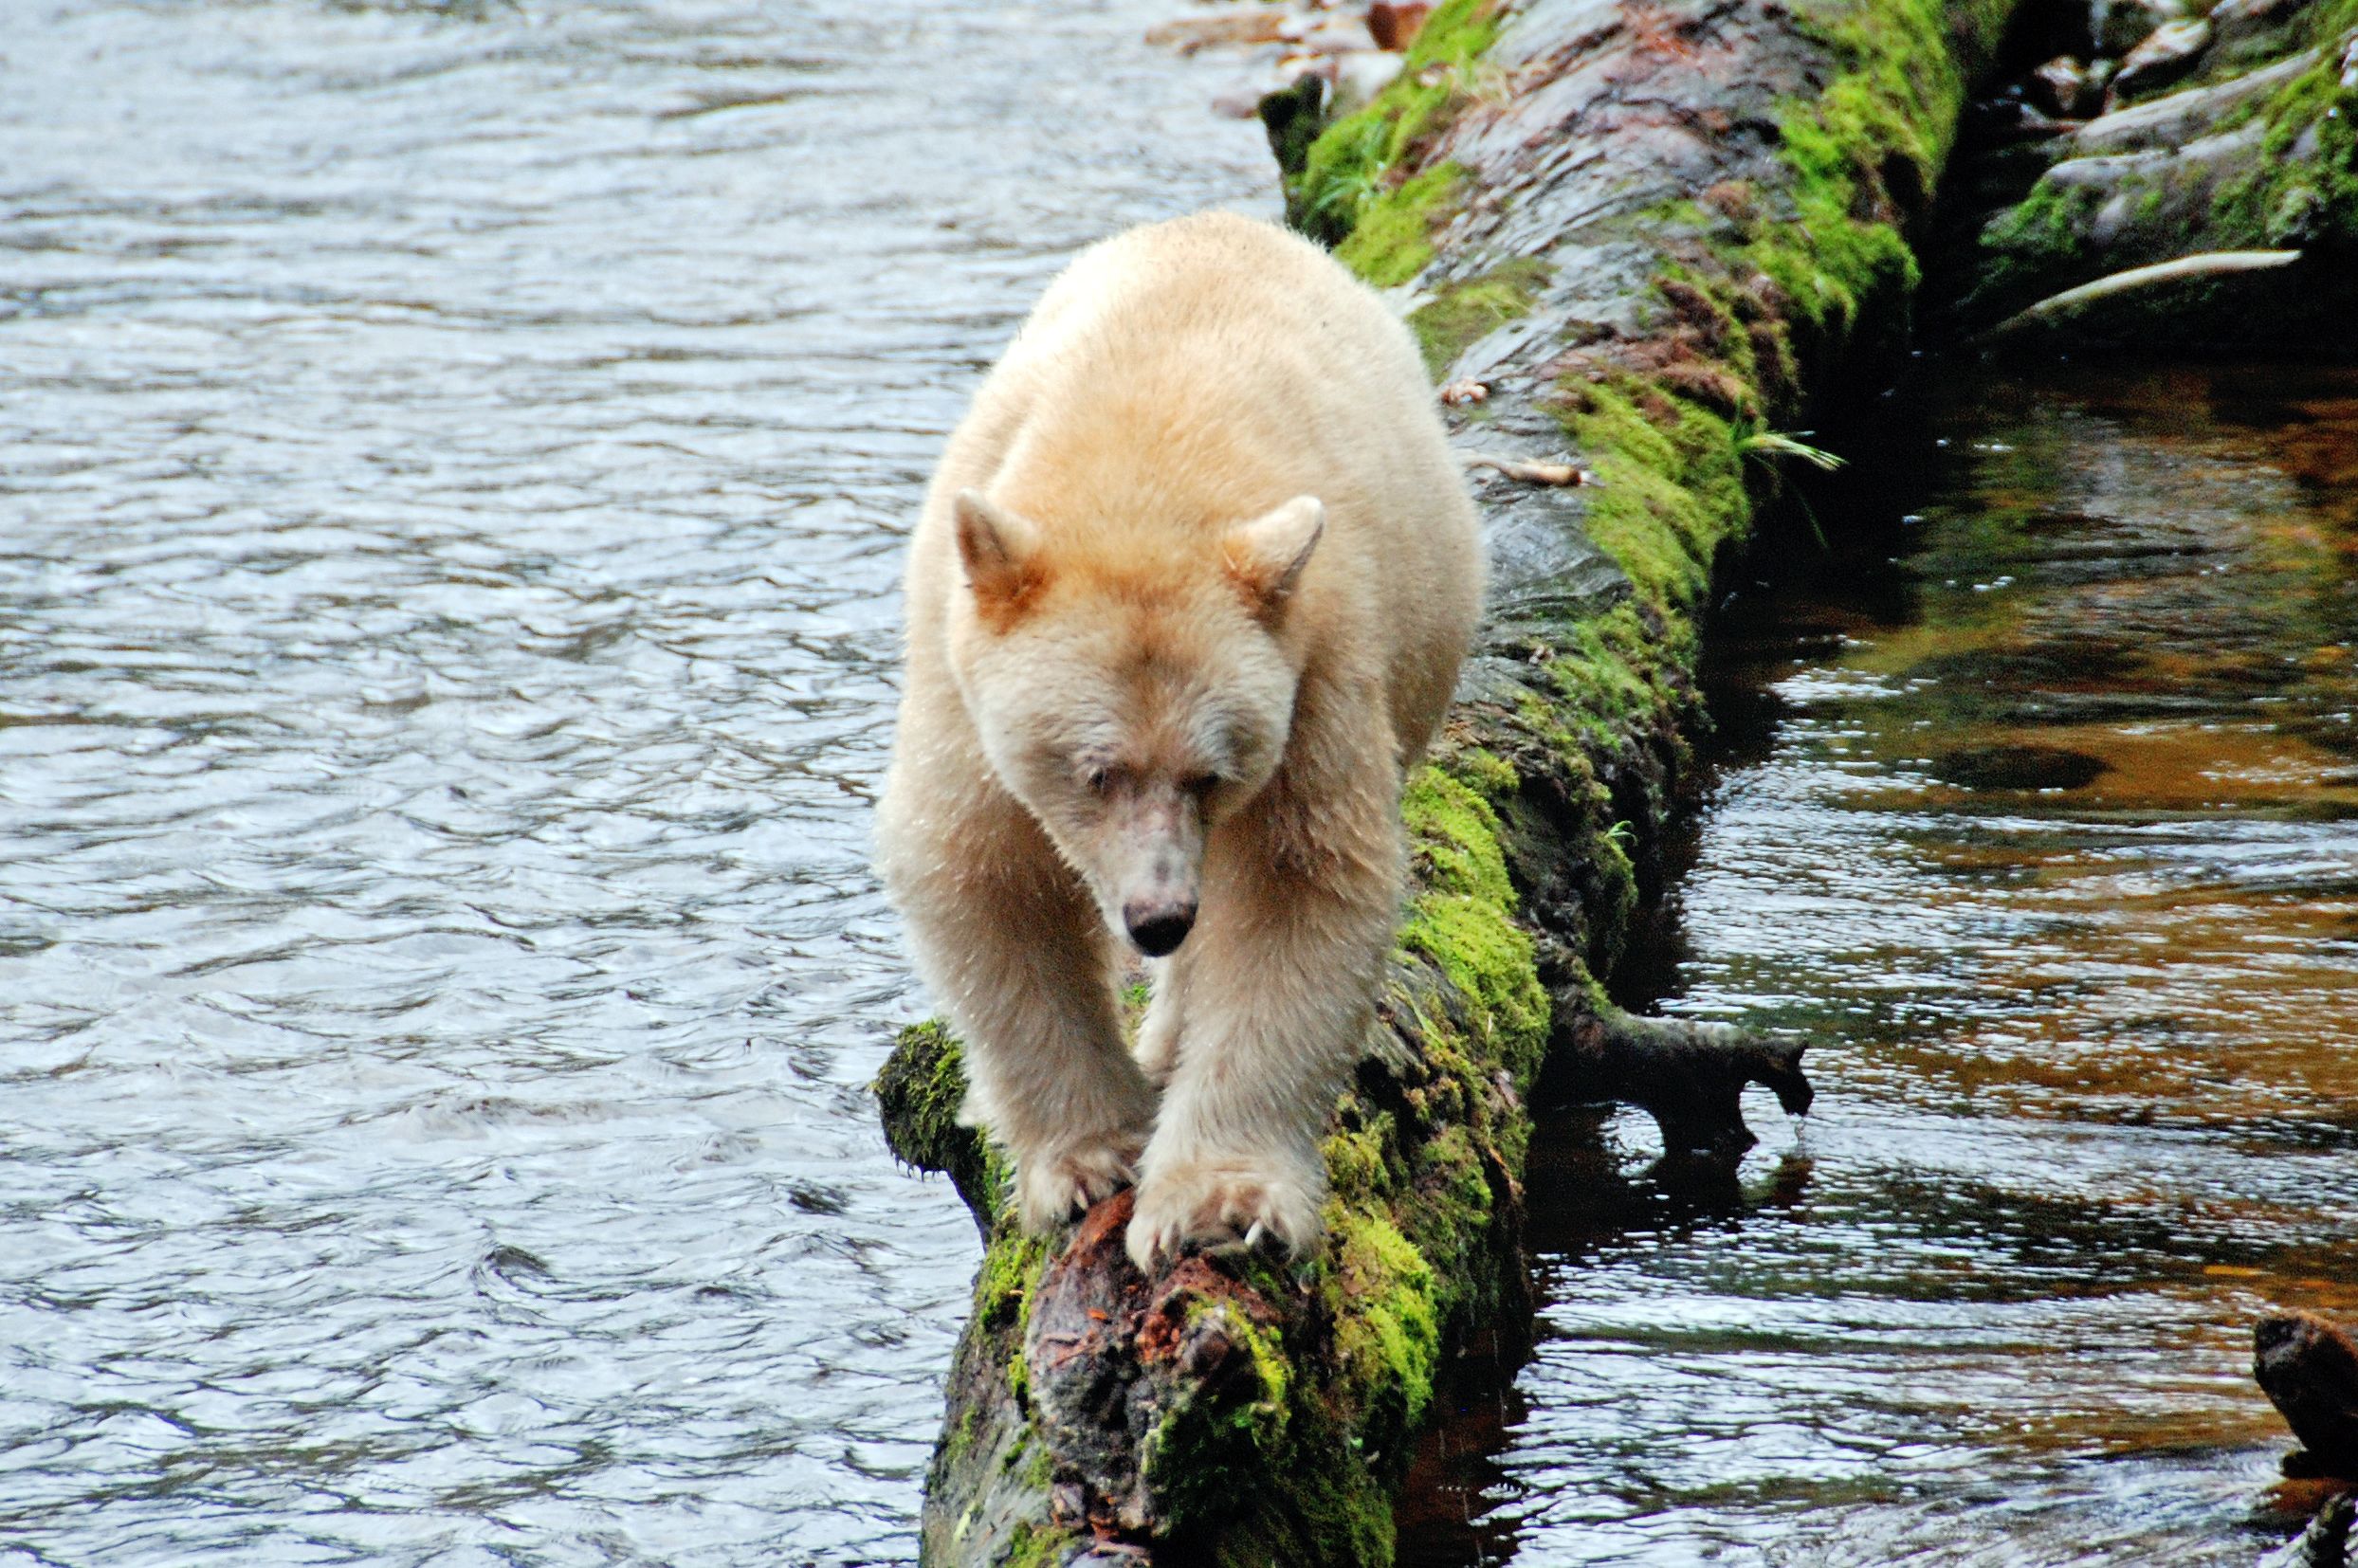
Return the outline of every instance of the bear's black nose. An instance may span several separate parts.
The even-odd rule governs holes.
[[[1148,957],[1160,957],[1168,955],[1179,945],[1192,929],[1195,911],[1163,909],[1139,919],[1125,913],[1125,922],[1131,940]]]

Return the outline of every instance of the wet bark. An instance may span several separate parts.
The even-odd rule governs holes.
[[[1369,1048],[1328,1129],[1330,1245],[1319,1257],[1286,1261],[1233,1246],[1140,1278],[1120,1247],[1128,1195],[1107,1199],[1066,1238],[1022,1238],[1005,1218],[999,1158],[954,1120],[963,1085],[957,1042],[936,1025],[908,1031],[877,1085],[888,1138],[905,1160],[952,1175],[987,1238],[972,1318],[950,1373],[947,1419],[927,1482],[924,1561],[1380,1564],[1392,1559],[1391,1500],[1450,1355],[1474,1341],[1515,1343],[1529,1328],[1521,1189],[1535,1094],[1627,1101],[1654,1114],[1672,1151],[1725,1164],[1752,1141],[1739,1100],[1756,1083],[1796,1113],[1810,1102],[1800,1043],[1622,1012],[1604,999],[1638,908],[1664,882],[1664,838],[1704,720],[1692,674],[1713,571],[1776,483],[1750,432],[1802,418],[1814,393],[1905,340],[1913,269],[1902,233],[1926,209],[1962,102],[1963,62],[1990,46],[2006,1],[1836,0],[1804,15],[1775,0],[1450,0],[1428,21],[1398,79],[1371,108],[1307,137],[1306,95],[1270,106],[1293,211],[1366,278],[1399,289],[1468,453],[1508,460],[1475,479],[1492,568],[1492,602],[1449,725],[1406,793],[1414,889]],[[1587,471],[1595,483],[1534,484],[1509,476],[1517,464]]]

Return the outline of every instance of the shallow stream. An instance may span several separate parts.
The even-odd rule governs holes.
[[[1795,540],[1774,583],[1743,583],[1721,623],[1713,682],[1723,754],[1680,889],[1664,1006],[1807,1036],[1818,1106],[1798,1127],[1760,1090],[1746,1103],[1764,1142],[1727,1187],[1654,1177],[1655,1134],[1639,1114],[1563,1113],[1531,1192],[1545,1300],[1536,1355],[1431,1445],[1411,1560],[1544,1564],[2254,1564],[2314,1494],[2276,1485],[2287,1433],[2249,1377],[2251,1323],[2280,1305],[2358,1319],[2358,375],[2285,368],[2143,371],[2112,364],[2016,376],[1952,371],[1858,456],[1861,474],[1819,501],[1836,554]]]
[[[1142,44],[1167,4],[938,6],[930,0],[562,0],[402,7],[297,0],[46,0],[0,11],[0,1564],[837,1564],[905,1561],[978,1243],[953,1194],[893,1167],[864,1087],[916,999],[868,871],[868,813],[890,720],[901,534],[962,400],[1047,279],[1078,246],[1125,225],[1217,203],[1274,208],[1260,130],[1204,112],[1229,76]]]

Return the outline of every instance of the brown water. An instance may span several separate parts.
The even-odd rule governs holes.
[[[2276,1489],[2286,1432],[2248,1377],[2252,1320],[2286,1304],[2358,1318],[2358,376],[2273,368],[2147,373],[2114,366],[2009,376],[1950,373],[1917,417],[1859,452],[1864,477],[1822,501],[1830,528],[1868,543],[1744,588],[1723,623],[1716,699],[1727,752],[1698,830],[1666,1007],[1809,1036],[1819,1107],[1797,1127],[1762,1093],[1746,1103],[1764,1142],[1719,1191],[1654,1178],[1644,1117],[1565,1114],[1532,1192],[1545,1299],[1538,1351],[1506,1390],[1474,1395],[1409,1537],[1413,1561],[1669,1564],[2252,1564],[2291,1530],[2303,1496]]]
[[[867,825],[892,700],[899,542],[942,436],[1030,300],[1072,249],[1119,227],[1215,203],[1275,206],[1260,132],[1204,113],[1231,67],[1176,63],[1140,41],[1165,3],[943,7],[922,0],[545,0],[371,7],[317,0],[22,0],[0,6],[0,1564],[846,1564],[911,1559],[920,1484],[978,1248],[956,1198],[891,1164],[864,1087],[916,999],[868,869]]]

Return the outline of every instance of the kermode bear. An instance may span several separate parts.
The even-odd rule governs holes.
[[[1043,1231],[1135,1179],[1127,1249],[1144,1270],[1194,1242],[1263,1232],[1299,1250],[1322,1239],[1323,1125],[1362,1046],[1392,944],[1404,877],[1399,792],[1441,720],[1476,623],[1483,583],[1476,520],[1411,336],[1378,298],[1314,246],[1257,221],[1211,212],[1126,232],[1086,252],[1051,285],[950,439],[911,542],[905,697],[878,830],[881,870],[910,932],[919,972],[967,1043],[968,1121],[985,1125],[1013,1156],[1021,1221]],[[1158,961],[1135,1055],[1124,1046],[1120,994],[1127,946]]]

